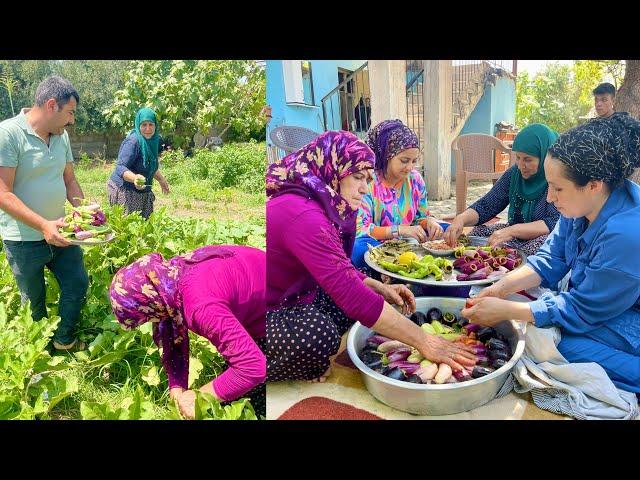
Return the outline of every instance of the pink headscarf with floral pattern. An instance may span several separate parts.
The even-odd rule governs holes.
[[[227,258],[233,256],[233,252],[221,246],[205,246],[187,254],[175,257],[167,261],[158,253],[152,253],[142,257],[130,265],[119,270],[116,274],[110,286],[110,301],[115,316],[125,329],[131,329],[153,320],[153,337],[155,344],[163,348],[162,361],[167,371],[178,372],[188,364],[189,349],[188,332],[183,319],[182,299],[178,289],[178,283],[182,269],[187,265],[199,263],[214,258]]]

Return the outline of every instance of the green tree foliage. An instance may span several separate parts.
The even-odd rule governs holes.
[[[77,110],[75,131],[80,132],[103,132],[109,129],[110,125],[107,119],[103,114],[103,110],[111,106],[116,91],[124,86],[124,74],[131,62],[119,60],[91,60],[89,61],[66,61],[54,62],[52,66],[52,72],[69,80],[79,92],[81,101]]]
[[[519,74],[517,79],[516,114],[516,125],[521,128],[531,123],[543,123],[560,132],[566,131],[584,121],[593,106],[593,99],[592,90],[600,83],[607,81],[619,86],[623,75],[623,64],[619,60],[584,61],[576,61],[571,65],[564,65],[557,63],[550,63],[540,72],[532,78],[526,71]]]
[[[128,67],[129,61],[106,60],[75,60],[53,61],[30,60],[20,61],[0,61],[0,75],[10,75],[17,82],[12,93],[12,98],[16,113],[23,108],[33,106],[35,92],[40,82],[50,75],[57,74],[69,80],[77,90],[81,100],[77,110],[75,127],[76,132],[103,132],[111,127],[102,112],[111,105],[115,92],[124,85],[124,72]],[[10,100],[7,95],[0,95],[0,119],[5,119],[13,116]]]
[[[264,104],[266,88],[265,70],[254,61],[242,60],[172,60],[157,61],[135,61],[126,73],[124,87],[117,92],[112,106],[104,112],[114,127],[126,132],[132,128],[136,111],[143,106],[153,108],[159,116],[161,134],[173,137],[174,146],[187,146],[195,133],[208,135],[212,126],[217,136],[227,130],[232,131],[237,140],[253,138],[260,139],[260,135],[264,136],[264,127],[259,113]]]

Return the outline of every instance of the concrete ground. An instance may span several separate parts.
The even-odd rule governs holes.
[[[437,218],[445,220],[455,215],[456,206],[455,187],[455,181],[452,181],[451,188],[452,195],[451,198],[444,200],[428,200],[428,207],[432,215]],[[494,184],[490,181],[486,182],[474,181],[469,184],[467,195],[467,207],[469,206],[488,192]],[[506,221],[507,215],[507,209],[498,215],[502,221]]]

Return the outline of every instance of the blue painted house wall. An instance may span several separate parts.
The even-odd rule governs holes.
[[[315,131],[319,133],[324,131],[322,106],[321,99],[338,85],[338,68],[354,71],[364,64],[367,60],[310,60],[314,95],[314,105],[287,104],[286,100],[282,60],[266,60],[267,104],[272,107],[272,118],[267,128],[267,143],[271,144],[269,136],[271,129],[281,125],[292,125],[304,127]]]
[[[491,135],[495,135],[495,124],[502,121],[513,124],[515,123],[516,98],[515,81],[509,77],[500,77],[493,86],[488,86],[485,90],[483,95],[461,130],[459,135],[474,133],[481,133]],[[455,174],[455,157],[452,151],[451,173],[453,177]]]

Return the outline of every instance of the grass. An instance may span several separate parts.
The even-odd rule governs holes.
[[[109,368],[103,368],[98,372],[91,373],[80,367],[62,371],[59,375],[69,382],[77,383],[78,391],[60,402],[51,413],[51,418],[58,420],[81,419],[80,406],[82,401],[109,405],[116,408],[122,406],[125,399],[134,395],[135,391],[134,384],[127,382],[123,383],[110,381]],[[153,403],[154,418],[167,418],[169,401],[168,391]]]
[[[193,159],[187,158],[182,162],[163,167],[161,162],[161,172],[169,183],[170,191],[168,195],[163,194],[157,181],[153,181],[153,190],[156,196],[155,209],[165,206],[171,215],[207,219],[245,221],[252,223],[264,223],[266,198],[264,193],[251,193],[235,187],[213,188],[210,180],[197,178],[197,169],[192,167]],[[108,204],[106,184],[115,167],[115,159],[96,159],[90,160],[85,158],[75,164],[75,173],[86,198],[96,200],[101,204]],[[256,175],[264,175],[264,172],[256,172]]]

